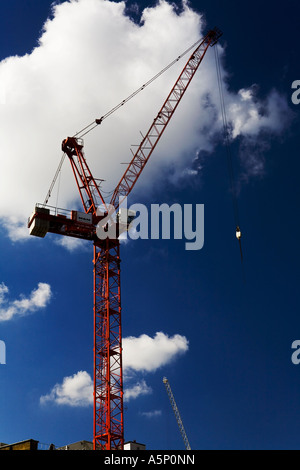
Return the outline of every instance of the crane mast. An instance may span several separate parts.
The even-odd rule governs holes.
[[[48,232],[93,241],[94,249],[93,265],[94,335],[94,403],[93,446],[95,450],[123,450],[124,441],[123,396],[122,347],[121,311],[120,264],[119,222],[116,218],[116,235],[99,238],[97,234],[97,227],[108,213],[105,201],[101,194],[98,183],[90,171],[83,153],[83,142],[77,137],[67,137],[62,144],[62,149],[69,158],[82,203],[84,212],[71,211],[67,215],[58,213],[51,208],[37,205],[28,223],[31,235],[42,237]],[[207,33],[188,60],[166,100],[142,141],[114,191],[110,204],[116,212],[123,199],[129,195],[152,153],[204,57],[209,46],[215,45],[222,33],[216,28]],[[103,208],[103,213],[99,213],[98,208],[100,204]]]
[[[165,377],[164,376],[163,380],[172,408],[175,415],[176,420],[181,434],[185,445],[186,450],[191,450],[191,449],[184,427],[181,418],[175,399],[173,395],[172,390],[167,378]]]

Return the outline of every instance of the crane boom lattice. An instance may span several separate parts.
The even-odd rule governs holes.
[[[208,32],[189,58],[181,73],[145,136],[143,138],[125,172],[118,184],[112,196],[110,204],[116,208],[121,204],[122,200],[128,196],[135,184],[172,117],[183,96],[202,61],[206,53],[209,46],[215,45],[222,33],[216,28]]]
[[[182,421],[175,399],[173,395],[172,390],[167,378],[165,377],[164,376],[163,380],[172,408],[175,415],[178,426],[184,442],[186,450],[191,450],[191,449],[184,427]]]

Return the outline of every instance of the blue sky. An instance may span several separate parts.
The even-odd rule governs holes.
[[[220,122],[212,111],[218,109],[213,50],[209,51],[181,107],[147,165],[131,202],[156,203],[205,204],[205,244],[200,251],[185,251],[183,240],[135,240],[121,245],[123,337],[127,339],[127,365],[125,387],[130,398],[125,404],[125,439],[145,443],[148,449],[184,449],[183,443],[162,380],[165,375],[169,379],[192,449],[298,449],[300,365],[293,364],[291,344],[300,337],[298,282],[299,278],[298,161],[299,107],[291,102],[293,80],[300,79],[297,24],[299,5],[291,0],[282,5],[273,2],[193,1],[173,12],[154,2],[138,2],[138,13],[133,2],[127,2],[126,18],[119,2],[88,0],[62,4],[51,14],[51,1],[2,0],[0,8],[1,165],[1,218],[0,339],[6,346],[6,364],[0,364],[0,442],[10,443],[30,438],[58,446],[81,440],[92,440],[92,407],[89,403],[90,382],[93,366],[92,245],[64,246],[50,233],[43,239],[28,237],[23,225],[37,202],[43,202],[61,157],[61,140],[109,110],[196,41],[199,30],[217,26],[224,32],[220,42],[228,117],[233,127],[232,155],[235,168],[244,260],[242,268],[235,229],[225,148],[220,139]],[[108,187],[118,180],[138,132],[147,130],[178,74],[176,70],[153,87],[145,97],[137,96],[120,114],[110,118],[85,139],[86,156],[97,178],[107,178]],[[75,182],[66,161],[59,191],[52,196],[51,204],[70,209],[79,207]],[[139,27],[136,22],[145,7],[151,7]],[[93,23],[89,8],[99,15],[99,25]],[[144,371],[134,358],[140,355],[145,357]],[[210,107],[202,104],[208,96]],[[126,142],[130,127],[134,132]],[[43,24],[51,17],[43,33]]]

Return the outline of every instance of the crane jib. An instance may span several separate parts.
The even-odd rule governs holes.
[[[170,121],[177,107],[190,83],[202,61],[209,46],[215,45],[222,33],[218,28],[209,31],[191,55],[177,80],[164,103],[146,134],[143,138],[125,172],[118,184],[109,203],[116,208],[129,195],[163,133],[166,127]]]

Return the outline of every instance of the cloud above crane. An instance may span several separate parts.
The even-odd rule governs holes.
[[[169,2],[161,0],[157,5],[144,9],[139,25],[127,16],[125,3],[106,0],[73,0],[54,4],[51,16],[45,23],[36,47],[26,55],[9,57],[0,62],[0,108],[2,168],[0,176],[0,220],[11,240],[22,240],[28,237],[27,220],[36,202],[43,202],[61,157],[60,142],[69,135],[73,135],[94,119],[99,118],[128,96],[168,64],[201,36],[206,28],[203,18],[184,1],[180,12]],[[175,183],[182,177],[192,178],[196,171],[192,168],[195,157],[203,152],[210,154],[222,137],[222,121],[214,55],[212,50],[205,59],[205,64],[195,78],[161,141],[160,145],[135,189],[135,201],[142,195],[140,188],[151,192],[158,178],[170,178]],[[181,60],[174,66],[85,137],[85,154],[94,176],[105,180],[100,184],[104,197],[114,189],[124,170],[124,164],[131,159],[130,146],[140,142],[140,130],[145,133],[184,65]],[[237,91],[229,90],[225,49],[218,45],[222,66],[223,86],[228,118],[233,139],[242,138],[245,174],[250,175],[262,174],[264,167],[262,153],[253,154],[253,144],[259,149],[265,148],[267,135],[281,135],[289,118],[288,102],[274,89],[263,100],[257,99],[255,86],[246,83]],[[68,162],[65,162],[60,180],[59,193],[57,187],[48,204],[73,209],[80,208],[77,192]]]

